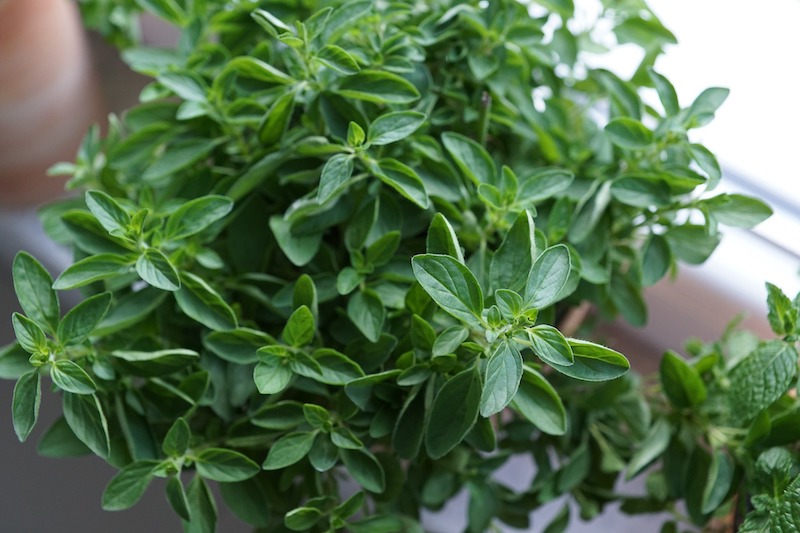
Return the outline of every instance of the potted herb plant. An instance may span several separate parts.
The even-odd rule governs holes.
[[[778,446],[794,443],[797,316],[799,303],[770,286],[771,322],[782,339],[766,343],[732,332],[716,346],[691,346],[691,360],[669,353],[654,386],[631,375],[626,357],[608,347],[558,330],[565,317],[588,301],[601,315],[645,323],[642,290],[677,268],[678,262],[702,263],[718,245],[721,225],[752,227],[772,212],[760,200],[712,192],[722,173],[713,154],[690,138],[691,130],[709,122],[728,92],[714,87],[681,104],[670,82],[651,68],[663,46],[675,39],[640,2],[605,2],[600,18],[610,22],[617,42],[642,46],[645,59],[631,80],[586,65],[584,54],[603,51],[593,27],[575,28],[572,2],[538,2],[542,13],[520,2],[233,2],[83,2],[86,20],[114,36],[131,68],[152,77],[138,105],[112,121],[104,138],[92,129],[75,162],[59,166],[80,195],[42,211],[53,238],[74,248],[76,262],[54,278],[24,251],[14,261],[14,282],[23,312],[12,317],[18,342],[4,350],[1,364],[21,367],[12,406],[16,434],[24,441],[35,425],[43,381],[48,377],[63,400],[64,416],[43,435],[40,450],[94,453],[119,469],[101,499],[108,511],[133,507],[154,478],[166,478],[166,497],[188,531],[213,531],[219,502],[208,486],[217,483],[223,502],[242,519],[263,531],[421,531],[420,510],[440,508],[463,487],[469,492],[468,530],[485,531],[497,522],[526,529],[531,511],[559,495],[570,494],[587,520],[615,500],[628,512],[651,512],[686,500],[689,520],[701,526],[719,516],[744,517],[749,531],[791,530],[798,497],[794,448]],[[181,29],[176,49],[137,47],[129,25],[141,6]],[[519,493],[491,476],[514,455],[532,456],[538,472],[530,487]],[[637,475],[653,463],[646,497],[624,497],[613,490],[619,477]],[[57,291],[84,290],[85,300],[62,316]],[[568,508],[547,530],[563,531],[569,518]],[[654,87],[659,101],[643,102],[645,87]]]

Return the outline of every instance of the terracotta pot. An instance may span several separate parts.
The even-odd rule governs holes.
[[[46,177],[46,171],[54,162],[74,160],[76,151],[87,128],[103,116],[100,93],[92,75],[91,63],[76,4],[68,0],[0,0],[0,114],[0,206],[20,206],[38,203],[54,197],[63,192],[63,178]]]

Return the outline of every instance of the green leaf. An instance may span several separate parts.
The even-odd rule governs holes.
[[[189,502],[181,480],[178,476],[172,476],[167,481],[165,488],[166,496],[169,503],[173,510],[184,520],[190,520]]]
[[[175,298],[181,310],[189,317],[212,330],[219,331],[232,330],[237,327],[237,321],[236,314],[220,295],[202,279],[192,273],[184,271],[181,278],[182,286],[175,294]]]
[[[119,236],[126,234],[131,220],[130,214],[113,198],[104,192],[95,190],[86,191],[85,200],[88,208],[102,226],[112,235]]]
[[[326,472],[335,466],[338,460],[338,449],[331,441],[330,436],[326,433],[318,433],[315,439],[311,450],[308,455],[309,461],[314,469],[320,472]]]
[[[378,166],[376,174],[380,180],[394,189],[407,199],[418,206],[423,209],[427,209],[430,202],[424,183],[414,170],[395,159],[383,159],[378,162]]]
[[[358,74],[346,78],[341,82],[337,91],[343,97],[381,104],[409,104],[419,99],[420,93],[412,84],[397,75],[382,71],[364,70]]]
[[[350,75],[360,72],[360,67],[352,55],[340,47],[332,44],[327,44],[319,50],[315,58],[317,60],[329,67],[343,74]]]
[[[768,292],[767,304],[768,308],[768,320],[773,331],[778,335],[785,335],[794,333],[800,326],[798,319],[798,314],[800,314],[800,306],[794,305],[790,299],[785,295],[781,289],[770,283],[766,283],[766,287]]]
[[[397,417],[395,427],[392,434],[392,444],[398,456],[404,459],[414,459],[418,454],[422,444],[425,430],[425,394],[418,392],[408,398],[405,404]]]
[[[189,503],[189,511],[191,520],[188,522],[184,522],[184,530],[188,533],[213,533],[216,531],[217,513],[216,505],[212,494],[201,476],[195,476],[189,484],[186,491],[187,499]]]
[[[138,258],[135,266],[137,272],[141,278],[153,287],[168,291],[176,291],[181,288],[181,280],[176,269],[162,252],[154,248],[148,248]]]
[[[64,418],[60,416],[45,433],[41,438],[37,444],[37,453],[42,456],[54,458],[83,456],[91,453],[91,450],[77,438],[67,424]]]
[[[675,226],[670,229],[664,234],[674,254],[680,259],[690,264],[700,264],[706,261],[720,241],[720,234],[710,234],[705,227],[697,225],[686,224],[681,226]]]
[[[241,56],[229,60],[226,65],[223,73],[234,72],[238,75],[269,83],[288,85],[294,84],[298,81],[275,67],[265,62],[250,56]]]
[[[649,429],[645,437],[640,443],[628,463],[626,478],[628,480],[632,479],[640,473],[649,465],[661,456],[666,450],[669,444],[671,436],[671,429],[669,424],[665,419],[661,418]]]
[[[662,358],[660,366],[660,378],[664,393],[674,406],[680,408],[688,408],[697,406],[705,401],[707,396],[707,391],[704,383],[696,369],[688,364],[675,352],[667,351]]]
[[[316,433],[314,432],[295,432],[287,435],[276,441],[271,447],[263,466],[264,470],[274,470],[281,469],[296,463],[305,457],[311,449]]]
[[[512,408],[545,433],[552,435],[563,435],[567,428],[567,414],[560,397],[551,384],[540,374],[531,368],[525,366],[522,380],[518,390],[511,404]]]
[[[64,416],[70,428],[78,439],[88,446],[95,454],[104,459],[108,456],[110,448],[110,441],[108,424],[97,395],[73,394],[66,391],[63,396],[63,406]]]
[[[221,494],[226,505],[239,519],[257,528],[268,528],[272,522],[270,503],[270,497],[268,493],[268,484],[264,482],[262,477],[258,476],[241,482],[233,483],[223,483],[219,485]]]
[[[254,369],[254,381],[258,389],[261,394],[276,394],[284,390],[289,384],[293,377],[293,373],[289,367],[284,365],[272,366],[260,362]]]
[[[260,331],[247,328],[239,328],[228,331],[213,331],[204,337],[202,345],[222,359],[236,364],[243,365],[254,363],[258,361],[257,350],[266,345],[271,345],[276,343],[275,339]]]
[[[50,375],[55,385],[64,391],[76,394],[93,394],[97,389],[95,382],[79,365],[70,360],[59,360],[52,363]]]
[[[76,262],[65,269],[52,285],[55,290],[67,290],[81,287],[100,280],[121,276],[128,273],[131,269],[133,262],[124,256],[108,253],[92,255]]]
[[[374,455],[365,449],[340,449],[339,454],[347,470],[354,480],[366,490],[375,493],[381,493],[385,490],[386,486],[385,474],[383,468]]]
[[[316,330],[315,320],[308,306],[302,305],[293,312],[282,332],[282,336],[289,345],[295,347],[301,347],[307,345],[313,340]]]
[[[512,320],[522,315],[524,311],[524,302],[521,296],[515,292],[505,289],[499,289],[495,291],[495,301],[503,317],[508,320]]]
[[[198,474],[207,479],[225,483],[241,481],[253,477],[261,471],[260,466],[246,456],[233,450],[218,448],[205,448],[194,458]]]
[[[642,287],[634,277],[628,274],[613,273],[609,287],[611,300],[617,309],[629,324],[639,327],[644,326],[647,321],[647,307],[641,293]]]
[[[654,234],[648,238],[642,253],[642,286],[652,286],[666,275],[673,262],[672,252],[668,242],[663,236]]]
[[[346,356],[332,349],[326,348],[315,350],[313,356],[314,360],[319,369],[319,374],[313,375],[313,379],[322,383],[339,386],[344,386],[354,380],[364,377],[364,372],[355,362]]]
[[[574,355],[573,365],[561,365],[550,362],[549,365],[560,372],[570,377],[584,381],[596,382],[612,380],[626,373],[630,367],[628,360],[621,354],[609,348],[591,342],[574,339],[567,339]]]
[[[463,253],[457,236],[452,226],[442,213],[437,212],[431,221],[426,238],[426,251],[430,254],[439,254],[448,255],[455,258],[461,263],[465,263]]]
[[[350,154],[336,154],[327,161],[322,170],[319,185],[317,192],[317,201],[321,204],[325,202],[341,190],[352,176],[354,168],[354,157]]]
[[[708,121],[703,118],[705,116],[712,116],[728,97],[730,91],[725,88],[712,87],[702,91],[691,105],[689,111],[689,116],[700,120],[701,125]]]
[[[674,116],[679,113],[680,109],[678,98],[675,89],[668,79],[651,68],[648,68],[648,73],[656,88],[660,100],[668,117]]]
[[[688,144],[689,152],[694,160],[700,168],[708,177],[707,190],[711,190],[716,187],[722,176],[721,168],[714,154],[702,145],[698,144]]]
[[[347,145],[351,147],[359,147],[363,145],[366,138],[366,135],[363,128],[357,123],[352,121],[348,124],[347,135]]]
[[[703,492],[701,507],[701,512],[706,514],[715,512],[722,504],[727,496],[733,481],[735,466],[725,452],[718,450],[713,454],[706,485]]]
[[[782,396],[790,387],[795,376],[798,358],[797,350],[793,346],[782,341],[776,340],[761,344],[756,350],[741,361],[731,370],[729,375],[731,392],[729,398],[731,408],[733,413],[742,420],[750,420],[762,410],[768,407]]]
[[[230,213],[233,207],[233,201],[229,198],[217,195],[210,195],[194,199],[183,204],[168,217],[165,229],[165,239],[172,240],[180,240],[200,232]]]
[[[365,289],[351,295],[347,307],[347,313],[349,318],[358,328],[370,342],[377,342],[381,334],[386,316],[386,310],[380,298],[376,292],[370,289]]]
[[[462,326],[453,326],[446,329],[439,334],[434,343],[432,350],[433,356],[444,356],[455,352],[462,343],[468,339],[469,335],[469,330]]]
[[[491,259],[490,268],[490,278],[494,289],[508,289],[519,293],[523,290],[534,263],[536,252],[535,238],[534,234],[535,228],[532,213],[525,209],[519,214]]]
[[[571,261],[568,248],[561,244],[548,248],[538,257],[531,270],[525,285],[525,306],[530,309],[542,309],[556,302],[569,278],[571,266]]]
[[[574,176],[570,171],[563,169],[543,169],[522,179],[519,184],[516,197],[516,202],[525,206],[531,206],[549,198],[559,195],[567,190],[574,180]]]
[[[50,332],[55,332],[60,316],[59,302],[56,293],[52,288],[53,282],[52,277],[34,257],[24,252],[19,252],[14,258],[12,270],[14,289],[24,314],[34,321],[47,327]]]
[[[182,7],[173,0],[135,0],[140,6],[161,18],[166,20],[177,26],[183,26],[186,21],[186,14]]]
[[[382,266],[391,261],[402,240],[400,231],[390,231],[373,242],[366,250],[365,258],[367,263],[375,267]]]
[[[57,336],[60,342],[66,345],[81,343],[91,334],[97,325],[103,318],[106,314],[111,304],[111,293],[105,292],[88,298],[69,311],[63,318],[59,324],[58,329]]]
[[[180,457],[186,452],[189,446],[191,437],[191,431],[187,422],[183,417],[179,417],[174,422],[165,436],[162,445],[162,449],[167,456],[174,457]]]
[[[618,201],[624,204],[645,209],[652,206],[659,207],[667,205],[672,201],[670,188],[664,181],[656,179],[651,179],[644,177],[623,177],[613,181],[611,188],[611,194]]]
[[[651,131],[639,121],[628,117],[619,117],[610,121],[605,127],[605,131],[612,143],[620,147],[631,150],[644,149],[653,144],[653,135]]]
[[[267,404],[258,409],[252,416],[251,420],[254,425],[267,429],[282,430],[286,430],[294,428],[301,424],[304,419],[304,415],[301,403],[290,401],[280,401],[273,404]]]
[[[357,492],[340,504],[334,509],[333,514],[335,516],[342,519],[346,519],[354,516],[363,507],[365,500],[365,492]]]
[[[322,429],[325,427],[330,425],[330,414],[328,410],[321,406],[314,404],[307,403],[303,405],[303,411],[306,422],[314,428],[317,429]]]
[[[422,287],[441,308],[458,319],[470,325],[476,326],[480,324],[483,307],[483,294],[477,280],[469,269],[452,257],[443,255],[431,254],[425,254],[412,257],[412,266],[415,277]]]
[[[134,375],[145,376],[155,376],[167,374],[183,369],[198,360],[199,354],[193,350],[183,349],[167,349],[150,352],[123,350],[115,350],[111,352],[111,356],[125,362],[124,367],[126,371]]]
[[[49,347],[45,333],[39,325],[25,316],[15,312],[12,316],[12,323],[17,341],[22,348],[29,353],[34,354],[49,354]]]
[[[116,301],[110,310],[97,326],[95,330],[98,335],[106,335],[129,327],[141,321],[162,304],[168,293],[154,288],[146,288],[141,290],[125,294]]]
[[[404,139],[419,129],[425,122],[427,118],[425,114],[414,111],[398,111],[384,114],[375,119],[369,126],[367,137],[367,142],[371,144],[380,146],[390,144]]]
[[[214,148],[219,145],[222,139],[186,139],[172,143],[164,152],[142,175],[142,179],[149,182],[156,182],[173,175],[186,168],[208,157]]]
[[[158,461],[138,461],[128,465],[119,471],[111,480],[104,491],[102,499],[102,508],[107,511],[115,511],[127,509],[133,506],[141,499],[154,476],[154,471],[158,465]]]
[[[41,380],[37,370],[32,370],[22,375],[18,380],[14,388],[12,400],[12,419],[15,432],[20,442],[24,442],[27,438],[36,424],[38,417],[41,398]]]
[[[723,194],[715,197],[703,200],[702,204],[706,206],[714,217],[722,224],[738,227],[750,228],[762,222],[771,216],[773,213],[772,209],[762,201],[755,198],[737,194]]]
[[[461,442],[475,423],[479,411],[481,396],[481,385],[479,375],[475,369],[468,368],[447,381],[437,393],[432,405],[425,436],[425,445],[429,456],[434,459],[441,458]]]
[[[291,233],[291,224],[281,216],[276,215],[269,218],[269,225],[281,249],[288,259],[296,266],[300,267],[305,265],[311,261],[317,253],[320,247],[322,240],[322,234],[314,234],[310,235],[296,236]]]
[[[571,347],[561,332],[557,329],[544,323],[527,330],[529,340],[530,340],[534,354],[545,362],[565,366],[573,365],[574,357]]]
[[[313,507],[299,507],[288,512],[284,518],[284,524],[287,529],[294,531],[307,531],[313,527],[323,516],[322,512],[318,509]]]
[[[485,377],[480,400],[480,414],[484,417],[488,417],[502,411],[512,400],[517,392],[523,371],[522,358],[518,348],[511,341],[505,341],[500,343],[492,353],[486,366]]]
[[[267,111],[258,128],[259,139],[265,146],[269,146],[279,144],[291,122],[291,119],[294,112],[296,93],[293,91],[282,94],[275,100]]]
[[[269,33],[271,37],[277,39],[279,35],[279,31],[292,33],[293,29],[267,10],[259,8],[251,12],[251,16],[263,29]]]
[[[483,183],[495,183],[497,179],[497,169],[494,161],[484,147],[472,140],[460,134],[452,132],[442,134],[442,143],[455,162],[461,173],[476,185]]]

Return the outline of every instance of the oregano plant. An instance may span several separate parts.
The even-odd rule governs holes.
[[[167,500],[187,531],[214,531],[219,502],[209,486],[217,484],[225,506],[259,531],[422,531],[421,510],[438,510],[464,487],[469,494],[468,531],[486,531],[501,523],[527,529],[531,510],[568,493],[587,520],[618,499],[629,512],[674,509],[677,518],[703,525],[736,507],[747,531],[793,530],[796,518],[785,510],[800,504],[793,428],[799,303],[770,285],[770,321],[781,340],[764,343],[731,332],[718,345],[691,347],[691,361],[671,352],[664,357],[655,389],[629,373],[628,359],[603,344],[558,327],[586,301],[602,315],[642,325],[648,317],[641,291],[676,270],[678,262],[701,263],[715,250],[724,226],[751,227],[772,214],[764,203],[748,196],[713,192],[722,174],[713,153],[692,140],[691,131],[708,123],[728,93],[709,88],[691,102],[679,102],[672,84],[654,69],[656,58],[675,39],[642,2],[604,0],[594,25],[576,24],[572,1],[411,2],[88,0],[80,3],[87,23],[117,43],[131,68],[151,78],[136,106],[86,135],[75,162],[58,165],[74,195],[41,211],[49,235],[74,250],[75,262],[55,277],[24,251],[13,262],[13,278],[22,311],[11,317],[17,341],[1,352],[3,375],[17,379],[12,405],[14,431],[24,442],[36,425],[43,384],[63,400],[63,416],[42,435],[38,450],[50,457],[93,453],[119,469],[102,496],[103,509],[133,507],[154,479],[163,477]],[[631,80],[588,64],[586,55],[604,53],[603,26],[618,43],[642,47],[645,57]],[[181,35],[174,49],[140,46],[134,21],[142,9],[175,26]],[[538,470],[531,485],[520,493],[491,475],[514,455],[530,455]],[[647,497],[617,495],[616,480],[649,472]],[[58,291],[81,289],[84,301],[62,314]],[[566,508],[547,530],[564,531],[571,516]],[[680,499],[688,504],[688,517],[677,515]]]

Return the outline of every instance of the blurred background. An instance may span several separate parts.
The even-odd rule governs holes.
[[[664,348],[677,348],[690,336],[712,341],[738,313],[745,312],[744,325],[767,337],[764,280],[771,281],[791,296],[800,290],[800,181],[795,161],[800,113],[796,92],[800,78],[794,65],[800,46],[800,1],[772,0],[760,10],[739,8],[725,0],[650,0],[649,5],[679,40],[655,66],[675,84],[684,106],[708,86],[729,87],[732,93],[711,124],[698,131],[697,139],[718,156],[725,172],[720,190],[758,195],[773,207],[776,215],[752,231],[729,229],[717,252],[701,267],[684,266],[679,279],[653,287],[646,293],[651,317],[647,327],[636,330],[619,323],[603,325],[602,333],[608,342],[630,356],[639,372],[653,371]],[[145,80],[127,70],[113,50],[95,35],[84,36],[70,1],[64,0],[0,0],[0,347],[14,340],[9,315],[18,308],[9,277],[14,253],[23,248],[41,260],[55,277],[70,261],[70,252],[55,247],[43,234],[36,215],[36,207],[62,190],[63,183],[43,175],[52,162],[71,160],[88,125],[134,104]],[[133,510],[109,514],[100,510],[100,494],[114,471],[95,458],[56,460],[37,457],[34,443],[59,412],[58,397],[43,391],[41,420],[28,442],[20,445],[13,433],[10,412],[13,381],[0,381],[0,514],[3,531],[47,532],[57,526],[64,531],[173,531],[179,528],[157,482]],[[569,531],[649,532],[647,519],[631,521],[611,511],[592,525],[571,527]],[[457,502],[429,519],[431,527],[445,533],[461,531],[465,521]],[[602,65],[628,77],[642,59],[625,46],[602,60]],[[150,44],[167,43],[171,37],[151,21],[144,21],[143,34]],[[222,512],[219,531],[248,531],[246,526]],[[530,466],[510,465],[507,474],[524,485],[529,479]],[[539,531],[562,506],[555,502],[539,516],[533,531]],[[591,11],[593,0],[575,0],[577,8]]]

